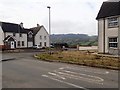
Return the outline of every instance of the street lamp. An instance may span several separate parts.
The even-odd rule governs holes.
[[[51,35],[51,18],[50,15],[51,17],[51,12],[50,11],[51,7],[49,6],[46,7],[49,9],[49,35]]]
[[[50,48],[51,44],[50,36],[51,34],[51,16],[50,18],[51,14],[50,11],[51,7],[49,6],[46,7],[49,9],[49,51],[51,54],[51,46]]]

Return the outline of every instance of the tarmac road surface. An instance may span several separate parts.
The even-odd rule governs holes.
[[[52,62],[40,61],[36,60],[38,59],[33,58],[33,54],[36,52],[32,53],[28,52],[30,53],[4,53],[3,55],[3,59],[6,58],[14,58],[14,60],[7,61],[3,61],[2,64],[2,87],[5,88],[80,88],[84,90],[90,90],[93,88],[118,88],[118,71],[105,69],[96,68],[83,66],[69,64]],[[36,53],[38,53],[37,51]]]

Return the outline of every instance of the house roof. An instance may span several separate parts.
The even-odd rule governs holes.
[[[25,28],[23,29],[28,33],[31,31],[33,34],[33,30]]]
[[[17,40],[12,36],[8,35],[4,40],[4,41],[8,41],[10,39],[14,41]]]
[[[38,32],[43,26],[40,26],[32,28],[29,29],[33,30],[33,35],[36,35]]]
[[[2,26],[3,32],[12,32],[19,33],[19,29],[20,31],[20,33],[28,33],[22,28],[21,27],[21,26],[17,24],[12,23],[2,22]]]
[[[103,3],[99,12],[96,18],[97,19],[99,19],[107,17],[120,15],[120,2],[103,2]]]

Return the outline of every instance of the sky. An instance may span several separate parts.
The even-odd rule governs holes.
[[[93,35],[97,35],[97,22],[96,17],[103,2],[103,1],[107,1],[105,0],[0,0],[0,21],[14,23],[20,24],[22,21],[25,28],[30,28],[35,27],[38,25],[36,24],[42,25],[48,30],[49,11],[47,7],[48,6],[52,7],[51,8],[51,34],[67,34],[71,33],[76,34],[84,34]]]

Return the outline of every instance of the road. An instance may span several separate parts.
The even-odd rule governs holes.
[[[3,59],[9,58],[13,58],[14,60],[7,61],[3,61],[2,64],[2,87],[5,88],[80,88],[84,90],[91,90],[91,88],[118,88],[118,71],[105,69],[102,69],[90,67],[76,65],[68,64],[63,63],[51,62],[40,61],[32,57],[34,56],[32,55],[36,53],[35,52],[33,53],[28,52],[30,53],[4,53],[3,55]]]

